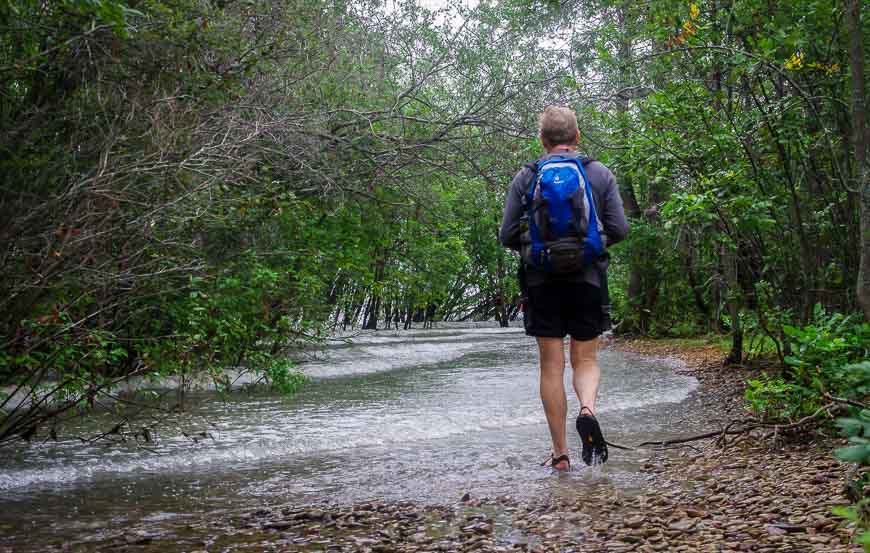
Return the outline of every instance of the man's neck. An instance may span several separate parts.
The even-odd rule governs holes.
[[[547,154],[554,154],[571,152],[575,152],[578,146],[574,145],[561,144],[547,149]]]

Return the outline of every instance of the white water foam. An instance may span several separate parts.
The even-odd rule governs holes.
[[[425,426],[416,426],[408,413],[396,413],[386,416],[368,417],[362,426],[369,428],[368,432],[346,435],[336,428],[322,428],[322,433],[288,440],[286,436],[282,439],[262,439],[244,444],[236,442],[232,447],[216,449],[189,446],[184,450],[164,455],[142,456],[133,460],[117,461],[102,459],[97,463],[73,464],[42,469],[5,471],[0,476],[0,491],[23,489],[35,485],[54,485],[114,475],[176,473],[218,467],[223,470],[247,466],[252,463],[302,455],[314,455],[351,448],[378,447],[447,438],[452,436],[490,430],[537,424],[542,421],[539,413],[516,417],[504,415],[477,422],[470,421],[466,418],[446,416],[438,418],[430,417]]]
[[[481,342],[469,341],[477,334],[523,338],[522,333],[516,329],[476,329],[472,332],[462,332],[456,340],[443,339],[433,340],[439,336],[422,335],[416,340],[398,335],[358,336],[353,339],[354,347],[332,347],[325,351],[323,359],[303,363],[298,368],[306,375],[315,378],[324,378],[365,374],[388,371],[399,368],[448,362],[457,359],[470,352],[478,352],[493,348],[504,348],[504,341],[488,340]],[[456,334],[456,330],[435,332]]]
[[[275,460],[301,455],[315,455],[348,448],[381,447],[442,439],[453,436],[544,424],[538,404],[523,405],[523,412],[488,413],[485,419],[477,413],[427,413],[425,424],[421,424],[417,415],[407,407],[390,413],[372,411],[357,413],[354,425],[358,431],[348,435],[340,420],[321,426],[317,433],[294,434],[294,428],[300,421],[282,420],[263,421],[264,427],[272,430],[260,434],[257,440],[245,443],[238,434],[242,430],[216,431],[217,443],[226,440],[230,447],[193,446],[181,439],[180,450],[162,455],[154,455],[116,461],[101,459],[99,463],[71,464],[42,469],[6,471],[0,474],[0,490],[7,491],[27,488],[34,485],[55,485],[115,475],[148,474],[162,474],[195,471],[216,467],[223,470],[246,466],[266,460]],[[602,404],[599,417],[615,411],[634,409],[654,403],[680,403],[698,386],[693,378],[675,376],[666,389],[652,397],[615,392]]]

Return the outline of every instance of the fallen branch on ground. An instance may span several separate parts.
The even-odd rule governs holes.
[[[845,398],[839,398],[832,395],[824,391],[823,397],[829,401],[840,404],[847,405],[861,409],[870,409],[870,405],[858,401]]]
[[[725,436],[745,435],[754,430],[765,428],[773,428],[776,432],[797,429],[817,420],[823,415],[833,417],[833,411],[837,410],[845,404],[852,404],[845,401],[837,401],[839,398],[828,398],[834,400],[822,406],[813,413],[804,417],[797,421],[788,423],[784,422],[768,421],[752,418],[732,420],[720,430],[684,437],[665,440],[643,442],[633,447],[614,443],[606,442],[609,447],[628,451],[641,449],[654,446],[658,448],[664,448],[712,438],[718,438],[717,444],[723,444]]]

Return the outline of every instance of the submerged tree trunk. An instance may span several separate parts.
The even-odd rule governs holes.
[[[363,327],[365,330],[377,330],[377,323],[379,318],[380,306],[380,296],[375,295],[371,298],[367,312],[367,319]]]

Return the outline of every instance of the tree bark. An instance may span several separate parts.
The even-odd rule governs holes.
[[[860,260],[856,291],[856,298],[865,315],[866,320],[870,321],[870,173],[867,166],[868,144],[870,144],[870,130],[867,126],[866,117],[866,102],[864,72],[864,57],[861,15],[862,0],[846,0],[845,4],[849,41],[849,57],[852,85],[852,115],[854,158],[854,168],[859,198],[860,236],[859,246],[860,252]]]
[[[711,311],[709,306],[704,299],[703,292],[703,286],[698,277],[696,270],[696,266],[698,259],[697,251],[698,247],[693,239],[687,238],[683,249],[682,258],[684,265],[688,282],[691,288],[695,305],[705,325],[709,325],[711,318]]]
[[[644,270],[640,259],[635,254],[630,260],[627,296],[629,308],[633,313],[625,318],[623,330],[628,332],[637,331],[643,332],[647,330],[643,321],[643,309],[645,302]],[[621,4],[617,11],[617,23],[619,31],[619,61],[620,67],[617,88],[621,90],[630,86],[631,39],[627,25],[629,17],[629,1]],[[639,221],[642,216],[642,211],[639,204],[632,180],[628,174],[619,175],[619,190],[627,217],[632,221]],[[625,120],[629,107],[629,95],[621,95],[617,98],[616,105],[621,127],[621,136],[625,137],[630,133]]]
[[[381,300],[378,295],[374,295],[370,301],[368,313],[368,319],[363,328],[367,330],[377,330],[377,325],[379,318]]]
[[[743,333],[740,319],[741,307],[740,295],[741,290],[737,276],[737,252],[727,245],[722,244],[720,252],[724,271],[724,275],[728,289],[726,301],[729,314],[732,342],[731,349],[725,360],[726,365],[742,363],[743,357]]]
[[[505,328],[509,326],[508,313],[508,307],[506,304],[504,285],[505,275],[504,250],[499,250],[497,257],[497,267],[495,296],[496,306],[496,316],[499,322],[500,327]],[[496,227],[496,232],[499,230]]]

